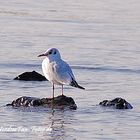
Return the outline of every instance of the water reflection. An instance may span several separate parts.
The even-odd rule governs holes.
[[[67,110],[61,109],[63,110],[58,110],[52,109],[51,113],[50,111],[50,115],[49,119],[47,118],[46,117],[44,121],[46,126],[50,128],[48,132],[47,133],[39,134],[38,136],[42,138],[42,139],[57,140],[61,140],[71,137],[71,138],[73,137],[68,134],[68,132],[70,132],[74,130],[70,127],[69,127],[74,119],[74,115],[73,111]]]
[[[50,117],[52,131],[51,129],[51,137],[57,139],[59,138],[64,139],[64,138],[66,134],[65,133],[65,129],[64,125],[65,121],[64,114],[64,110],[61,110],[58,114],[58,111],[52,110],[52,115]]]

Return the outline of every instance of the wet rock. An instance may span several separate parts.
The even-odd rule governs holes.
[[[14,79],[14,80],[18,80],[31,81],[43,81],[47,80],[44,76],[40,74],[35,71],[31,71],[33,72],[25,72],[19,75],[15,78]]]
[[[11,104],[7,104],[7,106],[19,107],[22,106],[26,107],[31,106],[37,106],[42,105],[42,103],[40,99],[38,98],[32,97],[28,97],[25,96],[21,97],[13,101],[12,102]]]
[[[74,98],[63,96],[65,95],[60,95],[62,96],[58,96],[53,99],[54,98],[43,98],[41,99],[33,97],[28,97],[24,96],[17,99],[12,102],[12,103],[6,105],[8,106],[19,107],[24,106],[22,107],[37,106],[42,106],[50,108],[62,109],[67,108],[76,110],[77,108],[77,107],[73,99]]]
[[[120,98],[116,98],[112,100],[105,100],[99,103],[99,105],[104,106],[117,108],[115,109],[132,109],[133,108],[131,104],[126,101],[125,99]]]

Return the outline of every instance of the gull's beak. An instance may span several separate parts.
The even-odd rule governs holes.
[[[38,57],[47,56],[45,54],[41,54],[39,55],[38,56]]]

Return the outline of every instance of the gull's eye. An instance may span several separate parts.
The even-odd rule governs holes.
[[[56,51],[54,51],[54,54],[56,54]]]
[[[52,51],[49,51],[49,54],[52,54]]]

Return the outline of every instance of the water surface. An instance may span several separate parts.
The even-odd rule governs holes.
[[[0,128],[16,128],[20,132],[0,132],[0,137],[4,140],[8,140],[23,139],[32,140],[37,139],[46,140],[83,140],[87,139],[96,140],[115,140],[122,139],[131,140],[140,139],[140,107],[139,96],[140,90],[139,86],[140,80],[140,23],[140,2],[137,0],[107,0],[85,0],[77,1],[73,0],[69,1],[45,0],[25,0],[21,1],[15,0],[8,0],[4,1],[0,0],[0,69],[0,103],[1,107],[0,112]],[[55,47],[59,49],[62,55],[62,58],[70,64],[78,82],[87,89],[85,91],[66,86],[64,91],[65,95],[73,97],[78,107],[77,111],[61,110],[55,110],[53,113],[51,109],[41,108],[25,108],[15,109],[4,107],[4,105],[21,96],[48,97],[52,97],[52,85],[48,82],[31,82],[15,81],[12,79],[22,72],[35,70],[42,73],[41,66],[42,59],[36,56],[51,47]],[[108,108],[102,108],[97,104],[104,99],[112,99],[116,97],[120,97],[124,98],[132,104],[134,108],[131,110],[116,110]],[[33,131],[35,127],[48,128],[48,130],[39,132]],[[55,96],[61,94],[61,88],[56,86]]]

